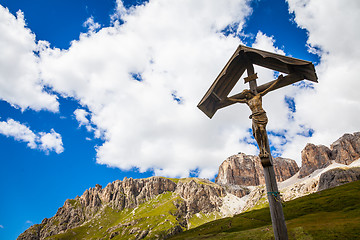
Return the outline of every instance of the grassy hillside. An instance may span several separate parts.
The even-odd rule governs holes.
[[[360,239],[360,181],[354,182],[313,194],[284,203],[284,212],[290,239],[308,240],[313,239]],[[230,239],[274,239],[269,210],[266,206],[266,208],[240,214],[231,218],[226,218],[207,223],[196,228],[186,231],[175,236],[169,239],[175,240],[178,239]]]
[[[45,239],[61,239],[65,240],[70,239],[121,239],[125,240],[134,239],[163,239],[178,232],[186,230],[187,226],[185,215],[181,212],[177,206],[184,206],[184,200],[177,194],[173,192],[165,192],[152,199],[139,205],[135,208],[127,209],[120,211],[107,206],[102,207],[93,218],[78,227],[70,229],[60,234],[54,235]],[[192,215],[188,220],[191,227],[196,227],[207,222],[220,218],[220,213],[216,212],[206,214],[200,213]],[[206,184],[210,185],[215,183],[209,183],[197,178],[185,178],[183,179],[170,179],[175,182],[189,182],[193,180],[199,184]],[[80,200],[67,200],[74,206],[81,208]]]
[[[140,205],[134,209],[126,209],[119,211],[106,207],[99,211],[99,214],[89,221],[79,227],[74,228],[69,230],[64,233],[49,237],[46,239],[110,239],[135,239],[141,235],[151,237],[161,237],[169,233],[168,231],[177,226],[180,228],[178,221],[173,214],[176,210],[173,201],[182,201],[179,197],[170,192],[168,192],[160,195],[155,198],[147,202]],[[150,235],[148,230],[152,230]]]

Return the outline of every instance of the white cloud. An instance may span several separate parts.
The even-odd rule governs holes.
[[[117,23],[117,19],[118,20],[122,19],[122,16],[125,16],[130,13],[130,8],[129,10],[125,8],[123,3],[122,0],[116,0],[116,9],[115,13],[111,16],[112,22],[113,22]]]
[[[190,170],[200,169],[200,176],[212,177],[217,171],[219,165],[227,156],[242,151],[255,154],[255,147],[239,140],[244,134],[249,135],[247,129],[250,124],[245,117],[237,116],[236,110],[223,110],[210,121],[196,106],[239,43],[239,40],[231,36],[225,37],[220,31],[228,25],[238,22],[240,26],[250,11],[247,1],[228,0],[224,1],[177,1],[159,0],[125,11],[119,1],[120,16],[125,23],[121,25],[115,23],[113,27],[103,28],[91,35],[82,34],[79,41],[74,41],[69,49],[65,51],[49,48],[41,53],[41,71],[43,80],[59,93],[76,98],[89,110],[89,115],[84,117],[85,112],[76,112],[78,122],[86,124],[86,117],[105,140],[104,144],[97,148],[97,162],[122,169],[130,169],[135,167],[142,171],[153,169],[155,174],[171,176],[187,176]],[[174,94],[183,101],[173,100]]]
[[[76,109],[74,112],[74,114],[76,118],[76,119],[80,124],[81,125],[85,125],[85,126],[89,124],[89,119],[88,121],[87,117],[89,114],[86,110],[82,109]]]
[[[13,104],[25,108],[57,110],[57,98],[42,91],[43,84],[49,85],[53,90],[64,96],[76,98],[88,111],[77,109],[74,114],[78,122],[104,140],[104,144],[97,147],[97,163],[128,170],[135,167],[141,171],[154,170],[156,175],[186,176],[197,168],[201,177],[213,177],[222,161],[227,157],[238,152],[253,154],[257,152],[249,133],[251,122],[248,118],[250,111],[246,105],[237,104],[221,110],[210,121],[196,106],[199,101],[236,48],[240,41],[232,35],[225,37],[220,31],[229,25],[238,26],[237,33],[241,35],[241,29],[251,10],[246,0],[241,1],[229,0],[224,1],[158,0],[126,10],[121,1],[117,0],[117,11],[112,18],[114,22],[111,27],[101,28],[90,18],[87,22],[90,32],[80,36],[80,40],[73,42],[68,50],[53,49],[42,42],[36,45],[34,36],[25,26],[20,13],[16,19],[2,7],[0,16],[10,19],[27,37],[23,43],[14,46],[24,46],[17,56],[27,56],[33,67],[20,69],[32,69],[31,84],[37,85],[33,93],[37,96],[48,96],[48,101],[26,101],[21,98],[28,95],[5,94],[0,88],[0,97]],[[313,1],[289,0],[289,10],[295,13],[295,21],[299,26],[308,30],[308,50],[321,54],[321,62],[316,68],[320,80],[314,89],[306,89],[296,86],[288,86],[270,93],[264,97],[264,107],[269,117],[268,130],[272,132],[270,139],[279,154],[300,161],[300,152],[307,142],[329,144],[345,132],[358,131],[359,108],[358,85],[356,67],[360,65],[360,50],[356,47],[360,34],[356,24],[360,21],[359,4],[355,1],[348,1],[344,4],[336,1]],[[54,131],[32,135],[29,128],[23,126],[23,136],[16,139],[36,148],[45,148],[59,153],[63,151],[61,137]],[[274,47],[275,39],[258,31],[253,47],[282,54],[283,50]],[[274,79],[274,72],[258,67],[259,85]],[[296,104],[296,112],[292,113],[284,101],[285,96],[293,97]],[[310,129],[315,130],[312,140],[304,133]],[[240,81],[234,92],[240,92],[245,86]],[[121,25],[115,19],[120,19],[125,23]],[[40,50],[40,58],[33,53]],[[12,84],[8,91],[15,91]],[[17,87],[21,82],[14,82]],[[0,61],[6,62],[3,57]]]
[[[94,22],[94,18],[92,16],[86,20],[83,25],[83,26],[88,28],[89,32],[92,33],[94,32],[102,26],[98,23]]]
[[[4,229],[4,226],[2,225],[0,225],[0,228],[3,229]]]
[[[37,110],[43,110],[58,111],[59,105],[55,96],[47,93],[43,91],[43,84],[39,76],[40,73],[38,63],[39,59],[35,54],[45,42],[40,42],[38,46],[35,41],[35,36],[26,26],[23,14],[20,10],[15,18],[7,9],[0,5],[0,79],[0,100],[4,100],[15,106],[23,110],[30,108]]]
[[[273,52],[278,54],[285,55],[284,51],[274,46],[275,42],[275,40],[273,36],[270,36],[270,37],[259,31],[256,36],[255,41],[253,45],[254,48],[257,48],[266,51]]]
[[[23,124],[12,119],[8,119],[7,121],[0,121],[0,133],[8,137],[13,137],[17,141],[25,142],[31,149],[39,149],[45,151],[45,152],[54,151],[59,154],[64,151],[63,146],[61,135],[57,133],[52,129],[50,133],[46,133],[42,132],[38,133],[34,133],[30,128]]]
[[[315,131],[311,140],[302,136],[295,136],[292,144],[288,145],[284,154],[291,156],[297,155],[305,145],[306,142],[310,141],[316,144],[323,144],[328,145],[334,141],[346,132],[351,133],[359,130],[360,108],[360,100],[358,90],[360,86],[358,79],[358,66],[360,66],[360,50],[357,46],[360,40],[360,31],[358,25],[360,21],[360,2],[356,0],[339,1],[319,0],[288,0],[289,6],[289,10],[295,14],[295,22],[302,28],[308,30],[308,39],[307,43],[310,47],[309,52],[315,48],[320,55],[322,61],[316,67],[319,83],[314,85],[315,89],[301,92],[295,95],[296,107],[296,113],[294,114],[296,121],[301,122]]]
[[[90,122],[88,118],[90,115],[90,113],[83,109],[76,109],[74,112],[75,117],[78,122],[79,122],[79,126],[85,126],[86,130],[89,132],[93,132],[95,137],[97,138],[101,138],[102,136],[102,134],[100,130],[95,127],[93,127],[91,122]],[[87,137],[86,140],[91,140],[91,139]]]
[[[0,134],[2,134],[8,137],[13,137],[15,140],[20,141],[27,143],[28,147],[35,149],[37,146],[36,141],[37,135],[26,126],[12,119],[8,119],[5,123],[5,121],[0,121]]]
[[[61,135],[58,133],[56,133],[52,128],[50,133],[46,133],[40,132],[39,135],[40,135],[39,142],[39,148],[45,152],[54,151],[58,154],[59,154],[64,151]]]

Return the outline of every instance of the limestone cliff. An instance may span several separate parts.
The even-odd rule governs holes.
[[[352,134],[345,134],[333,143],[329,148],[325,146],[321,145],[315,145],[310,143],[303,149],[301,153],[302,163],[299,173],[300,178],[307,176],[316,170],[322,168],[326,167],[331,164],[332,161],[342,164],[348,165],[359,158],[360,158],[360,131]]]
[[[195,178],[175,179],[156,177],[141,179],[126,178],[122,181],[118,180],[108,184],[104,189],[100,184],[85,191],[81,196],[74,199],[68,199],[52,218],[45,219],[39,224],[35,224],[19,236],[18,239],[150,239],[164,239],[179,232],[222,217],[237,214],[243,211],[265,205],[267,200],[262,166],[258,157],[240,153],[226,159],[219,168],[219,172],[214,183],[207,180]],[[308,144],[302,152],[302,166],[300,170],[294,160],[279,158],[274,158],[274,168],[283,200],[289,200],[350,181],[359,180],[360,176],[359,172],[360,160],[354,161],[360,157],[360,133],[346,134],[333,143],[330,148],[320,145]]]
[[[265,184],[263,170],[260,159],[258,156],[247,155],[243,153],[239,153],[228,158],[220,165],[218,175],[215,180],[216,184],[227,185],[232,185],[255,186]],[[295,174],[299,169],[295,161],[290,159],[280,158],[279,157],[274,159],[274,168],[277,180],[278,181],[283,181],[289,178]]]
[[[351,164],[351,163],[359,158],[360,158],[360,132],[355,132],[357,133],[349,134],[345,134],[331,145],[330,148],[332,152],[331,157],[332,155],[332,159],[339,163],[347,165]]]
[[[208,214],[215,213],[220,214],[219,210],[222,205],[222,199],[226,194],[225,188],[203,179],[169,179],[161,177],[153,177],[145,179],[138,179],[126,178],[122,181],[118,180],[108,184],[104,189],[99,185],[85,191],[83,195],[72,200],[66,200],[64,206],[59,209],[54,217],[43,220],[41,224],[37,224],[31,227],[18,237],[18,239],[49,239],[58,234],[65,234],[65,239],[70,233],[79,238],[83,238],[82,228],[90,232],[96,227],[97,233],[101,233],[103,239],[116,238],[136,239],[149,238],[162,239],[188,228],[194,214]],[[113,222],[106,222],[115,216]],[[120,219],[124,220],[119,223],[115,224]],[[145,222],[148,226],[144,229]]]
[[[325,146],[321,145],[316,146],[316,145],[310,143],[306,145],[306,146],[302,151],[301,153],[302,165],[299,172],[299,177],[302,178],[309,175],[310,174],[316,170],[319,169],[327,167],[331,162],[330,163],[331,154],[331,150]]]
[[[286,158],[276,157],[274,160],[274,169],[276,176],[277,181],[280,182],[281,182],[291,177],[296,174],[299,170],[299,168],[297,164],[294,160]]]

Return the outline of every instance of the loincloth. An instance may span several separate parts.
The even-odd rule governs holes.
[[[252,119],[253,123],[257,124],[261,124],[266,125],[268,123],[268,119],[265,111],[258,111],[260,112],[256,112],[250,115],[249,118]]]

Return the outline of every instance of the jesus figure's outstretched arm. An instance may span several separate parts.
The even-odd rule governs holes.
[[[265,95],[275,87],[278,83],[280,81],[285,78],[283,77],[282,73],[273,84],[263,91],[259,93],[262,97],[263,96]]]

